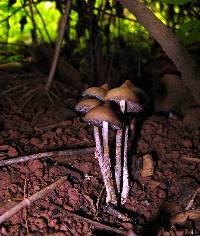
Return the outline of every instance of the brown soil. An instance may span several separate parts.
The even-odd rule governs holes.
[[[68,180],[65,184],[27,208],[13,216],[0,226],[0,235],[92,235],[118,235],[99,228],[78,217],[70,215],[68,211],[103,224],[116,228],[126,230],[142,231],[141,235],[157,235],[158,231],[163,235],[170,235],[170,226],[169,221],[170,217],[184,211],[195,192],[199,187],[200,172],[199,163],[200,144],[199,139],[200,133],[198,129],[190,130],[183,125],[182,119],[174,115],[167,117],[154,114],[139,119],[136,126],[136,133],[129,152],[131,179],[131,188],[127,202],[123,208],[118,209],[131,218],[133,222],[124,222],[108,212],[104,211],[105,199],[102,180],[94,154],[80,155],[71,159],[63,157],[55,157],[32,161],[0,167],[0,181],[1,185],[0,198],[0,214],[5,212],[20,201],[52,183],[60,177],[69,174],[69,169],[80,175],[68,175]],[[7,159],[25,155],[53,150],[74,149],[94,146],[92,128],[82,123],[72,109],[78,100],[77,92],[65,87],[65,94],[62,90],[62,102],[52,104],[46,96],[36,97],[27,104],[23,103],[28,97],[20,99],[29,89],[38,86],[38,73],[35,80],[29,76],[30,84],[21,86],[13,92],[7,90],[22,83],[23,77],[16,73],[3,74],[0,82],[2,91],[6,92],[1,100],[0,127],[0,159]],[[194,220],[188,220],[174,229],[178,235],[191,235],[192,229],[199,236],[200,220],[195,218]],[[151,154],[154,168],[152,175],[148,176],[141,175],[142,159],[145,154]],[[190,209],[198,209],[200,202],[200,196],[197,195]],[[27,71],[24,75],[24,82],[27,82]],[[53,87],[54,94],[59,90]],[[61,92],[57,92],[56,96],[60,96]]]

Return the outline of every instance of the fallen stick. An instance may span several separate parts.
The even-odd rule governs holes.
[[[170,222],[174,224],[183,224],[189,219],[195,221],[199,220],[198,221],[199,223],[200,217],[200,208],[196,208],[198,209],[194,209],[186,211],[181,212],[170,218]]]
[[[51,203],[55,204],[58,209],[63,213],[63,212],[67,215],[69,215],[78,219],[87,223],[94,225],[96,229],[100,229],[106,231],[114,233],[121,234],[125,235],[127,232],[127,231],[120,229],[110,226],[98,222],[87,218],[74,213],[65,209],[57,204],[56,204],[52,202]]]
[[[194,203],[196,197],[200,192],[200,188],[198,188],[194,193],[191,200],[190,200],[185,209],[186,211],[191,209]]]
[[[85,154],[95,153],[95,147],[91,147],[87,148],[73,149],[59,151],[55,151],[40,153],[24,156],[19,157],[6,160],[1,160],[0,163],[0,167],[3,166],[12,165],[10,164],[15,164],[32,160],[44,158],[49,158],[55,156],[70,156],[83,155],[84,157],[86,156]]]
[[[61,121],[61,122],[48,125],[44,126],[40,126],[36,127],[38,126],[34,127],[35,132],[36,131],[41,130],[43,131],[46,131],[54,128],[62,126],[60,127],[66,127],[68,123],[68,121]]]
[[[185,157],[182,157],[182,160],[190,161],[193,162],[200,163],[200,158],[187,156],[183,156]]]
[[[61,185],[66,181],[67,181],[67,177],[62,177],[55,182],[48,186],[44,188],[38,192],[27,198],[26,198],[18,204],[13,207],[9,210],[0,216],[0,224],[7,220],[12,216],[17,213],[24,208],[31,205],[32,203],[46,195],[50,192],[51,192],[55,189]]]

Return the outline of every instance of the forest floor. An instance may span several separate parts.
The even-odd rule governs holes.
[[[139,124],[136,128],[136,136],[129,151],[130,171],[130,192],[126,204],[118,210],[129,217],[131,221],[120,219],[119,214],[109,213],[105,207],[105,193],[98,165],[93,152],[88,154],[84,153],[85,148],[95,146],[93,138],[92,128],[84,124],[73,110],[79,98],[78,91],[63,87],[65,91],[62,91],[62,102],[58,102],[60,87],[53,88],[54,93],[40,97],[38,93],[33,99],[29,101],[34,94],[34,89],[43,83],[39,72],[3,71],[0,77],[1,98],[0,105],[0,161],[33,154],[71,149],[75,150],[82,148],[82,152],[77,155],[67,156],[55,156],[0,167],[0,214],[4,213],[21,201],[54,182],[62,176],[67,176],[67,181],[53,191],[11,217],[0,226],[0,235],[78,235],[120,235],[119,229],[122,235],[129,235],[123,232],[132,230],[142,235],[180,235],[200,235],[200,190],[200,155],[200,132],[197,128],[192,130],[185,127],[181,119],[175,115],[163,116],[156,114],[147,115],[139,120]],[[145,174],[144,161],[146,154],[150,154],[152,158],[150,174]]]

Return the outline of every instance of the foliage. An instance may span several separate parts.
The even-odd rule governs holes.
[[[103,52],[109,54],[114,50],[116,39],[122,38],[132,42],[133,46],[142,49],[150,49],[151,40],[149,39],[148,32],[137,22],[135,18],[127,9],[123,9],[121,4],[114,0],[73,0],[69,21],[69,27],[65,34],[66,50],[77,51],[89,46],[92,50],[97,47],[101,47]],[[32,19],[33,17],[36,25],[36,30],[38,41],[55,42],[59,27],[60,17],[63,11],[65,1],[55,0],[48,1],[36,0],[0,0],[0,37],[1,41],[10,43],[15,42],[19,43],[32,44],[34,40],[33,35],[34,28]],[[200,32],[199,9],[198,0],[148,0],[146,3],[153,11],[162,22],[175,30],[182,41],[187,44],[200,41]],[[31,6],[33,10],[31,14]]]
[[[14,42],[23,42],[27,44],[31,44],[31,33],[33,28],[32,26],[30,13],[29,4],[25,1],[19,0],[11,1],[4,0],[0,2],[0,20],[1,26],[0,35],[1,41]],[[44,19],[47,30],[50,34],[52,39],[54,40],[56,39],[58,22],[60,14],[56,8],[54,2],[46,1],[38,1],[35,5],[41,14],[43,19]],[[41,17],[37,14],[34,15],[37,27],[39,41],[40,40],[48,41],[48,38],[44,31],[43,25],[41,21]]]

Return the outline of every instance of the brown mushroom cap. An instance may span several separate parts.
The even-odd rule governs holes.
[[[131,80],[125,80],[125,82],[119,87],[127,87],[133,89],[136,87],[133,85],[134,84],[129,81]]]
[[[97,99],[91,98],[87,98],[89,99],[85,99],[81,100],[75,107],[75,110],[83,114],[87,113],[88,112],[92,109],[102,104],[102,101],[101,101]]]
[[[133,90],[137,95],[140,101],[140,103],[145,104],[147,100],[147,96],[145,92],[141,89],[133,85],[133,83],[132,83],[128,80],[127,80],[119,87],[127,87]]]
[[[101,86],[100,87],[104,89],[105,89],[106,93],[109,89],[108,85],[109,84],[105,83]]]
[[[141,103],[139,98],[136,92],[132,89],[126,86],[120,86],[120,87],[109,90],[104,99],[106,100],[104,101],[113,101],[117,103],[118,105],[123,100],[125,100],[127,105],[127,112],[136,112],[136,113],[141,111],[142,109]]]
[[[115,112],[109,107],[104,105],[105,106],[100,106],[96,107],[88,112],[83,118],[84,121],[90,124],[95,126],[102,127],[103,121],[105,121],[109,123],[112,128],[116,129],[120,129],[122,125],[122,124],[119,118]]]
[[[98,99],[103,101],[105,96],[107,92],[108,91],[104,88],[105,86],[103,87],[91,87],[82,92],[82,96],[94,97]]]

